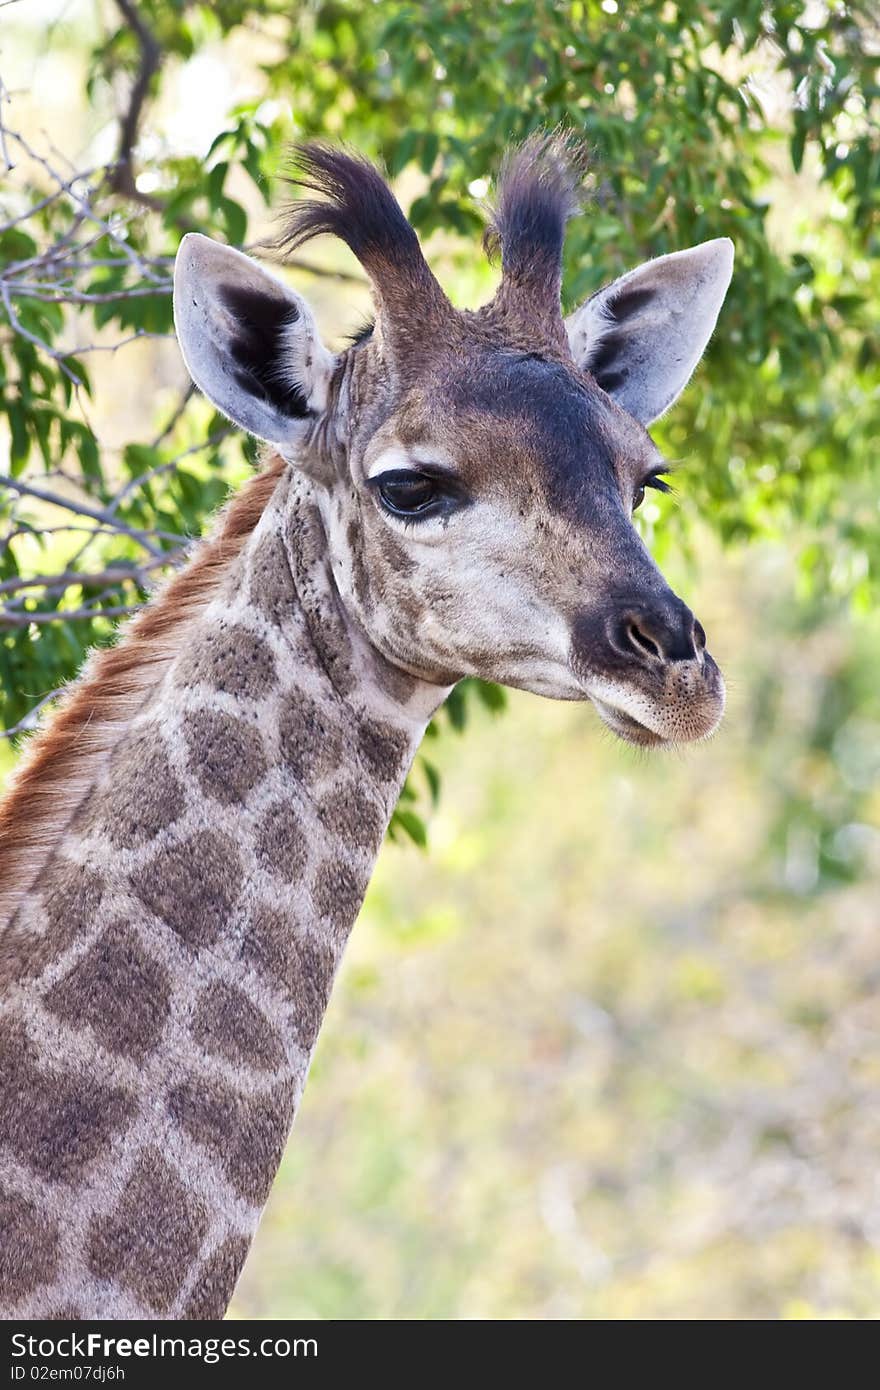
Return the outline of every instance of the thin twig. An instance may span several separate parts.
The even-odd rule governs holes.
[[[39,721],[39,716],[44,707],[61,695],[64,687],[58,687],[46,694],[14,725],[6,729],[0,729],[0,738],[12,738],[19,734],[34,729]]]
[[[258,253],[261,259],[281,267],[297,269],[320,278],[331,279],[340,283],[348,283],[365,287],[370,284],[365,276],[343,271],[321,267],[299,257],[280,254],[274,241],[270,239],[264,239],[246,245],[243,250],[249,254]]]
[[[5,121],[3,117],[3,103],[9,100],[9,93],[0,75],[0,152],[7,172],[10,172],[14,167],[10,158],[7,145]]]
[[[43,253],[26,261],[16,262],[6,268],[5,274],[9,275],[56,259],[63,262],[64,269],[76,273],[89,273],[96,268],[118,269],[126,264],[121,257],[91,257],[81,262],[69,259],[73,254],[87,250],[104,236],[104,232],[99,232],[84,242],[75,243],[63,256],[55,254],[61,245],[60,241]],[[137,264],[142,273],[153,276],[158,290],[164,288],[171,278],[168,273],[175,258],[170,255],[141,256]]]
[[[51,611],[20,612],[0,611],[0,630],[26,628],[32,624],[43,625],[56,622],[92,620],[98,618],[114,618],[137,612],[144,604],[120,605],[91,609],[87,607],[67,610],[63,609]]]
[[[185,411],[188,404],[195,392],[195,384],[190,380],[181,393],[180,400],[166,423],[153,440],[150,447],[156,449],[172,432]]]
[[[64,359],[71,357],[77,358],[88,353],[113,353],[134,342],[144,340],[154,340],[171,341],[175,338],[172,332],[163,333],[139,329],[133,333],[111,344],[92,344],[60,351],[57,355],[59,361],[63,364]]]
[[[82,380],[66,363],[64,358],[73,354],[66,354],[54,348],[39,337],[23,326],[13,306],[8,287],[4,281],[0,279],[0,292],[11,326],[21,337],[30,342],[57,363],[62,371],[75,386],[82,386]]]
[[[33,538],[54,534],[69,533],[85,533],[92,539],[101,535],[118,537],[125,532],[118,526],[89,526],[72,524],[37,527],[26,523],[19,523],[0,538],[0,547],[6,547],[14,540],[22,536]],[[146,534],[159,536],[172,534],[148,530]],[[135,536],[130,538],[141,544]],[[174,552],[161,552],[170,554]]]
[[[65,180],[55,169],[44,156],[37,153],[18,131],[8,131],[8,137],[12,140],[35,162],[43,168],[55,184],[66,192],[85,220],[100,228],[118,247],[123,256],[140,269],[144,274],[148,274],[143,258],[126,241],[119,237],[112,224],[99,216],[90,205],[72,186],[80,180],[77,175]]]
[[[173,459],[154,466],[129,481],[112,499],[108,506],[108,514],[112,514],[130,494],[147,484],[153,478],[167,472],[175,470],[184,459],[214,447],[233,432],[232,426],[227,426],[217,431],[203,442],[185,449]]]
[[[149,531],[129,526],[118,520],[111,511],[93,507],[51,491],[0,473],[0,487],[5,486],[22,495],[35,498],[112,527],[117,532],[139,541],[151,553],[157,557],[165,553],[150,542],[149,537],[153,536],[180,544],[185,542],[185,537],[160,530]]]
[[[24,297],[52,303],[89,304],[98,304],[129,300],[141,297],[154,297],[158,294],[171,294],[172,283],[169,279],[166,285],[123,287],[113,291],[101,292],[82,292],[55,285],[48,287],[42,285],[19,281],[9,282],[3,277],[10,293]]]
[[[175,552],[165,552],[163,555],[136,567],[110,565],[102,571],[89,573],[75,570],[68,570],[52,575],[19,576],[0,582],[0,594],[16,593],[29,588],[42,588],[45,592],[62,591],[75,585],[92,588],[102,585],[106,588],[121,582],[135,582],[142,585],[146,574],[152,570],[173,563]]]
[[[30,218],[54,202],[62,196],[62,190],[57,189],[52,193],[47,195],[24,212],[0,224],[0,234],[4,233]],[[0,151],[5,159],[6,151],[3,143],[4,131],[0,123]],[[2,100],[2,79],[0,79],[0,100]],[[13,167],[7,163],[7,171]]]

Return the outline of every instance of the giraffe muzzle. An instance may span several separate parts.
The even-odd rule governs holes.
[[[648,747],[699,741],[713,734],[723,714],[725,701],[724,682],[719,668],[707,649],[705,632],[688,606],[670,591],[641,596],[616,597],[601,610],[582,615],[574,625],[572,641],[572,664],[586,693],[609,728],[625,741]]]

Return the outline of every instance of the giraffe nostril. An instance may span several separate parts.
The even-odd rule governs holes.
[[[658,644],[631,619],[626,625],[626,634],[632,644],[640,648],[653,657],[659,659],[663,656]]]
[[[706,640],[703,629],[687,606],[674,595],[635,599],[607,615],[606,632],[611,644],[620,655],[652,666],[675,662],[702,661]]]

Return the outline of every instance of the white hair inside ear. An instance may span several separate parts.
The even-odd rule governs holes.
[[[570,347],[578,366],[591,372],[600,386],[636,419],[646,426],[665,412],[686,386],[712,334],[732,276],[734,249],[729,238],[718,238],[689,249],[655,258],[628,272],[591,297],[565,321]]]

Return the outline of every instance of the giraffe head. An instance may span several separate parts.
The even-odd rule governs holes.
[[[648,746],[709,736],[723,714],[724,685],[698,620],[665,581],[632,524],[646,488],[664,489],[664,464],[645,427],[667,409],[689,380],[715,325],[732,271],[732,244],[724,238],[647,262],[602,289],[564,321],[560,305],[562,245],[566,220],[576,208],[577,157],[559,137],[540,137],[510,155],[500,181],[491,235],[501,248],[503,278],[492,302],[475,312],[453,309],[422,256],[415,234],[379,173],[362,159],[315,145],[301,149],[302,184],[323,196],[292,206],[287,243],[292,248],[318,232],[334,232],[354,251],[370,278],[377,310],[374,326],[339,355],[324,348],[305,300],[249,258],[195,234],[183,239],[175,272],[175,318],[183,355],[197,385],[234,422],[271,444],[309,477],[319,500],[329,561],[347,614],[385,658],[415,676],[444,685],[471,674],[560,699],[591,699],[603,719],[621,738]]]

